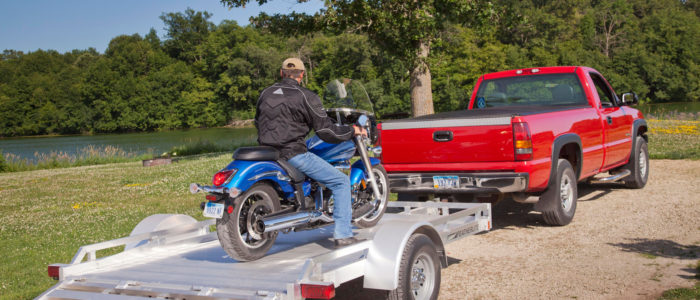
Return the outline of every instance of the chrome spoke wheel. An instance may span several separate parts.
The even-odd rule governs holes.
[[[568,175],[564,174],[561,181],[560,186],[560,194],[561,204],[564,211],[567,213],[572,206],[574,194],[572,184],[574,184],[571,179]]]
[[[268,195],[262,192],[252,194],[240,204],[244,207],[241,208],[238,222],[240,235],[239,236],[240,240],[249,248],[256,248],[262,246],[265,241],[265,237],[255,232],[254,227],[258,219],[262,218],[262,216],[271,212],[271,208],[266,205],[263,201],[267,199]]]
[[[434,262],[431,257],[422,252],[420,255],[416,257],[411,268],[410,288],[410,292],[414,299],[429,299],[433,293],[434,289],[435,279]]]
[[[371,198],[373,198],[372,202],[375,208],[370,214],[362,218],[362,219],[370,222],[381,216],[387,203],[388,187],[387,180],[384,173],[376,169],[373,169],[373,172],[380,195],[381,199],[374,199],[373,193]],[[371,186],[369,185],[367,187],[371,192]]]

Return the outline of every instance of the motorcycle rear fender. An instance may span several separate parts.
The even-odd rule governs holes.
[[[363,179],[367,180],[367,177],[364,166],[362,160],[358,160],[352,164],[351,168],[350,179],[351,186],[352,186],[358,183]],[[370,164],[373,166],[377,165],[381,163],[379,159],[370,156]]]
[[[283,196],[286,198],[294,197],[294,189],[288,175],[280,165],[273,161],[253,161],[234,160],[225,169],[237,169],[237,171],[231,180],[224,186],[230,189],[235,188],[239,189],[242,193],[246,191],[256,183],[262,181],[272,182],[280,188],[285,195]],[[309,184],[304,184],[305,194],[308,194]]]

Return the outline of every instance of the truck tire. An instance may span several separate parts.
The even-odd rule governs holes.
[[[536,206],[542,213],[545,223],[550,225],[563,226],[570,223],[574,216],[577,204],[577,181],[574,170],[568,160],[564,159],[559,159],[557,163],[556,177],[551,179],[552,181],[549,187],[541,196],[539,202]]]
[[[278,196],[274,188],[267,184],[262,183],[253,186],[241,196],[237,197],[233,202],[233,210],[231,214],[224,212],[223,217],[216,220],[217,234],[218,238],[222,247],[230,257],[239,261],[249,261],[256,260],[264,256],[273,245],[278,233],[276,232],[266,233],[261,236],[251,231],[252,227],[260,216],[274,212],[279,211],[280,207]]]
[[[435,245],[427,235],[421,234],[413,234],[409,239],[404,249],[402,256],[399,270],[398,285],[396,289],[389,292],[388,299],[394,300],[413,299],[420,300],[437,299],[440,287],[441,275],[440,263]]]
[[[644,187],[647,182],[649,174],[649,163],[648,148],[646,140],[641,136],[636,136],[633,151],[630,155],[630,160],[623,168],[631,171],[631,174],[623,180],[626,187],[634,189],[639,189]]]
[[[355,223],[355,225],[360,228],[367,228],[375,226],[379,221],[381,219],[387,208],[388,198],[389,194],[388,185],[388,177],[386,172],[382,165],[374,165],[372,169],[374,176],[377,181],[377,186],[381,195],[381,198],[377,204],[374,211],[368,215],[359,219]],[[371,192],[372,187],[368,185],[367,187]]]

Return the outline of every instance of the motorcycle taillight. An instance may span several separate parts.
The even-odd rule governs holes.
[[[233,170],[224,170],[220,171],[214,175],[212,182],[214,186],[220,186],[224,184],[229,181],[230,177],[234,174],[236,170],[232,169]]]

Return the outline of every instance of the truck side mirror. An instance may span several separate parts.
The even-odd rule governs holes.
[[[624,93],[622,96],[622,101],[623,105],[633,105],[638,103],[638,97],[636,93],[632,92],[627,92],[629,93]]]

